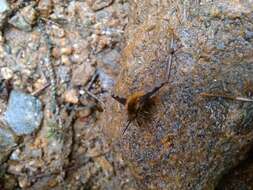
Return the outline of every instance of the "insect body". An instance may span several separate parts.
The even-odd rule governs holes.
[[[167,84],[169,80],[171,67],[172,63],[172,56],[174,55],[175,51],[173,48],[174,41],[173,40],[173,36],[172,36],[170,45],[169,56],[167,61],[166,70],[166,76],[167,76],[166,80],[161,83],[157,86],[156,86],[152,89],[151,90],[146,92],[142,91],[138,91],[126,98],[117,96],[116,95],[112,95],[112,99],[113,98],[126,107],[126,109],[128,116],[128,121],[125,128],[124,127],[123,134],[124,134],[131,122],[137,118],[139,113],[142,111],[151,99],[154,94],[166,84]]]
[[[146,92],[136,92],[131,95],[126,99],[126,98],[119,97],[114,95],[112,95],[113,98],[125,106],[128,116],[128,122],[124,130],[123,131],[123,135],[131,123],[131,122],[137,118],[139,113],[143,110],[145,105],[147,105],[153,95],[169,81],[165,81],[158,86],[154,88],[150,91],[145,93]]]

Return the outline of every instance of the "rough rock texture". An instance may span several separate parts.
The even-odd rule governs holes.
[[[253,92],[252,86],[253,66],[252,58],[253,42],[253,25],[251,21],[253,17],[253,7],[250,1],[193,1],[176,1],[170,2],[163,0],[146,0],[142,1],[134,0],[132,4],[130,23],[128,28],[127,43],[121,62],[123,69],[119,77],[114,91],[115,95],[126,98],[136,92],[148,92],[166,79],[166,66],[170,53],[170,47],[172,36],[174,40],[174,47],[177,51],[173,57],[173,62],[170,80],[169,84],[162,88],[150,102],[148,116],[142,113],[132,123],[124,135],[122,133],[127,121],[127,114],[124,106],[113,100],[109,101],[104,119],[104,132],[108,140],[112,142],[128,163],[140,189],[214,189],[221,177],[245,157],[253,141],[253,104],[249,102],[244,102],[219,98],[212,98],[202,97],[200,93],[212,93],[236,96],[251,97]]]
[[[7,17],[10,12],[10,8],[8,2],[5,0],[1,0],[0,3],[0,28],[1,30],[4,24],[5,24],[6,20]]]
[[[43,190],[48,189],[132,189],[134,183],[122,158],[110,150],[101,132],[98,122],[101,112],[101,104],[109,94],[114,82],[113,78],[118,72],[117,62],[119,58],[125,25],[127,24],[128,2],[123,0],[107,1],[89,1],[101,6],[99,11],[93,11],[86,1],[45,0],[33,1],[9,1],[10,13],[1,21],[9,21],[14,17],[22,17],[21,27],[16,19],[13,24],[5,24],[0,33],[0,117],[6,112],[7,102],[10,98],[9,93],[12,89],[35,95],[40,100],[43,117],[40,127],[35,133],[22,136],[15,141],[10,134],[5,131],[0,130],[0,160],[4,161],[0,166],[0,189],[8,190],[19,189]],[[12,123],[28,115],[33,117],[34,112],[30,114],[25,114],[28,106],[21,110],[17,108],[18,113],[14,113],[10,119]],[[58,122],[53,120],[55,103],[59,105],[59,116],[56,120],[62,120],[64,130],[57,130]],[[30,32],[26,32],[25,24],[29,24]],[[46,36],[50,38],[53,44],[49,43]],[[48,55],[53,59],[48,63]],[[33,126],[37,121],[32,121]],[[17,102],[16,107],[21,103]],[[52,51],[48,52],[49,47]]]
[[[5,114],[4,118],[10,126],[13,131],[18,135],[30,134],[36,130],[40,125],[43,117],[42,108],[42,106],[40,100],[33,96],[24,93],[19,91],[13,90],[11,93],[10,98],[8,104],[7,110]]]
[[[239,190],[237,189],[244,190],[251,190],[253,187],[253,150],[251,150],[249,155],[246,160],[241,163],[227,174],[223,178],[220,182],[216,189],[217,190]]]
[[[3,123],[0,123],[0,163],[2,164],[3,160],[4,162],[6,158],[9,154],[13,148],[14,147],[16,146],[16,142],[15,135],[9,130],[6,127]]]
[[[110,5],[111,3],[112,5],[113,0],[88,0],[87,2],[92,9],[92,10],[96,11],[104,8]]]

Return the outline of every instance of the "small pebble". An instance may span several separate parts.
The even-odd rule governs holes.
[[[3,127],[1,123],[0,128],[0,164],[5,160],[7,155],[11,152],[12,148],[16,145],[15,138],[14,134],[8,129]]]
[[[52,11],[52,5],[53,7],[52,2],[51,0],[40,0],[37,8],[38,8],[39,11],[41,16],[46,18],[49,17],[49,16]]]
[[[34,84],[34,91],[41,89],[45,86],[47,81],[45,79],[41,78],[37,80]]]
[[[16,134],[19,135],[29,134],[31,133],[40,126],[43,117],[42,106],[40,100],[33,96],[24,93],[19,91],[13,90],[10,95],[10,97],[8,103],[7,110],[4,115],[5,120]]]
[[[61,28],[55,25],[52,25],[52,34],[54,37],[63,38],[65,36],[65,32],[64,29]]]
[[[20,157],[21,151],[18,147],[15,151],[13,151],[10,157],[11,160],[17,160],[15,161],[20,160]]]
[[[12,174],[20,174],[24,167],[24,166],[20,164],[21,165],[15,165],[11,164],[8,169],[8,172]]]
[[[94,73],[95,72],[95,68],[92,66],[90,62],[86,62],[86,63],[76,67],[73,71],[72,78],[72,84],[78,86],[80,85],[81,86],[85,85]]]
[[[96,162],[100,165],[103,170],[108,176],[113,173],[113,167],[107,159],[103,156],[94,158],[95,159],[95,163]]]
[[[77,91],[75,89],[71,89],[71,90],[66,91],[64,95],[64,98],[65,102],[75,104],[77,104],[79,100],[78,97]]]
[[[35,10],[31,4],[30,6],[24,7],[21,11],[16,13],[9,21],[10,24],[19,29],[24,31],[28,32],[32,30],[32,26],[35,22],[37,17],[37,14]]]
[[[60,83],[64,83],[70,81],[70,75],[71,71],[70,67],[66,66],[59,66],[58,70],[57,71],[57,76],[59,77],[60,81]]]
[[[66,65],[71,65],[71,61],[69,57],[66,55],[62,55],[61,58],[62,63]]]
[[[78,111],[78,116],[79,118],[83,118],[87,117],[91,114],[91,110],[92,109],[89,108],[85,109]]]
[[[4,80],[5,78],[7,80],[12,78],[14,73],[13,72],[10,68],[6,67],[2,67],[4,68],[1,68],[1,74]]]
[[[54,47],[52,50],[52,56],[56,58],[57,59],[61,57],[61,52],[59,48]]]
[[[6,11],[10,10],[10,8],[8,2],[5,0],[1,0],[0,3],[0,13],[2,13]]]
[[[60,49],[61,54],[66,55],[71,55],[73,50],[71,47],[64,47]]]
[[[31,26],[20,13],[18,13],[12,17],[9,21],[9,25],[10,24],[15,27],[26,32],[28,32],[32,30],[32,27]]]
[[[98,59],[102,61],[102,62],[105,66],[109,66],[110,68],[115,69],[118,67],[118,62],[120,58],[120,53],[115,49],[111,50],[108,50],[99,54],[98,57]]]
[[[19,186],[23,189],[24,189],[30,186],[31,185],[27,177],[25,176],[21,176],[23,177],[19,177],[18,180]]]
[[[74,54],[70,56],[70,59],[72,63],[77,63],[77,64],[82,62],[83,58],[78,54]]]

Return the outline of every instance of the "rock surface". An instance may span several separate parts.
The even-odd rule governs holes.
[[[35,97],[24,93],[19,91],[13,90],[11,93],[10,98],[8,104],[7,110],[5,113],[4,118],[10,126],[13,131],[18,135],[30,134],[36,130],[40,125],[43,117],[42,108],[41,102]]]
[[[138,1],[132,1],[132,9],[127,36],[127,42],[121,62],[123,67],[114,91],[115,96],[126,98],[135,93],[141,94],[149,92],[166,80],[166,66],[170,56],[170,46],[173,37],[175,52],[169,84],[158,91],[148,104],[148,115],[139,112],[137,119],[133,121],[124,135],[122,133],[128,119],[125,107],[112,99],[108,101],[106,112],[104,118],[104,132],[109,142],[114,144],[117,151],[121,152],[125,161],[129,163],[132,173],[141,189],[214,189],[220,179],[224,173],[239,163],[245,156],[253,142],[253,103],[217,98],[208,98],[200,95],[202,93],[219,94],[235,96],[241,96],[251,98],[252,91],[248,84],[252,84],[253,69],[252,58],[253,42],[252,38],[247,38],[248,31],[253,31],[253,26],[251,22],[253,10],[252,4],[248,1],[212,1],[187,1],[183,4],[179,1],[173,1],[173,5],[166,1],[150,0]]]
[[[216,189],[217,190],[242,190],[251,190],[253,186],[253,151],[251,150],[246,160],[245,160],[236,167],[231,170],[228,174],[226,174],[220,182]]]
[[[16,142],[15,135],[9,130],[1,123],[0,126],[0,161],[1,165],[2,163],[6,158],[6,156],[8,156],[10,152],[13,148],[15,145],[16,147]]]
[[[1,0],[0,3],[0,11],[1,13],[6,11],[9,10],[10,10],[8,2],[5,0]]]
[[[8,2],[5,0],[1,0],[0,3],[0,29],[2,29],[6,21],[7,17],[8,16],[10,12],[10,8]]]
[[[118,71],[109,65],[104,64],[101,55],[106,55],[106,60],[117,64],[120,53],[124,29],[127,22],[128,2],[119,0],[113,1],[92,1],[103,10],[95,11],[84,1],[42,0],[38,1],[11,1],[10,6],[11,14],[3,19],[8,20],[16,16],[22,17],[21,28],[15,27],[10,24],[4,25],[4,29],[0,35],[0,113],[5,113],[10,90],[15,89],[38,96],[43,106],[42,108],[44,115],[40,129],[31,135],[25,135],[21,137],[14,148],[5,155],[4,163],[0,167],[0,189],[10,190],[15,189],[80,189],[84,187],[88,189],[133,189],[134,184],[126,166],[120,157],[115,155],[109,148],[101,132],[100,126],[97,122],[101,113],[100,103],[106,99],[114,82],[114,77]],[[56,107],[55,103],[59,105],[59,116],[53,117],[52,108]],[[48,52],[49,44],[44,37],[48,35],[52,42],[52,51]],[[61,120],[64,130],[56,130],[59,123],[53,119]],[[50,53],[52,66],[45,60]],[[24,115],[23,110],[18,112],[16,118],[20,114]],[[85,89],[89,89],[89,94],[85,93]]]
[[[28,32],[32,30],[32,25],[34,24],[37,17],[36,16],[36,12],[32,5],[29,6],[25,7],[22,10],[16,14],[11,18],[10,17],[9,23],[15,27],[21,30]]]
[[[87,2],[91,8],[92,10],[96,11],[104,8],[110,5],[111,3],[112,5],[113,0],[87,0]]]

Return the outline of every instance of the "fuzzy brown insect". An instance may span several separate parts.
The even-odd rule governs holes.
[[[126,98],[119,97],[114,95],[112,95],[113,98],[125,106],[128,116],[128,121],[125,128],[124,127],[123,134],[124,134],[131,122],[137,118],[139,113],[142,109],[156,92],[165,85],[168,81],[165,81],[158,86],[154,88],[149,92],[143,93],[145,92],[136,92],[131,95],[126,99]]]
[[[167,76],[166,80],[161,83],[157,86],[156,86],[149,91],[145,92],[141,91],[138,91],[134,93],[128,97],[127,98],[123,97],[115,96],[117,95],[112,94],[112,98],[113,98],[126,107],[126,109],[128,117],[128,121],[122,133],[123,135],[128,128],[131,122],[135,120],[138,116],[139,113],[150,100],[158,90],[162,88],[163,86],[169,82],[170,73],[171,69],[172,61],[172,56],[174,55],[175,51],[174,47],[173,49],[174,40],[173,42],[173,37],[172,35],[171,42],[169,51],[169,56],[167,62],[166,70],[167,70],[166,74]]]

